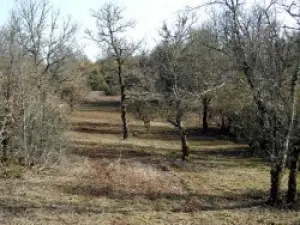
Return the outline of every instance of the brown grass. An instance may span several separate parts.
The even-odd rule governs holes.
[[[104,93],[100,91],[92,91],[90,92],[89,92],[85,98],[85,102],[89,103],[106,102],[115,102],[120,101],[120,96],[107,96],[103,95]]]
[[[292,210],[268,208],[264,203],[268,195],[269,177],[269,168],[263,161],[249,156],[246,146],[224,139],[201,136],[190,136],[190,140],[193,151],[188,165],[183,164],[178,160],[180,145],[177,134],[171,126],[161,122],[154,124],[150,134],[143,133],[143,123],[130,118],[130,128],[135,130],[138,135],[132,135],[128,141],[121,140],[120,118],[118,111],[103,109],[75,111],[70,119],[73,125],[72,131],[68,132],[70,150],[64,164],[52,169],[31,168],[30,170],[16,170],[12,167],[1,173],[5,175],[0,182],[1,197],[0,206],[0,224],[120,224],[224,224],[299,224],[300,218],[299,209]],[[284,185],[288,176],[284,175]],[[190,117],[189,124],[194,125]]]
[[[160,171],[150,165],[145,165],[138,163],[131,164],[123,163],[119,160],[115,162],[104,161],[100,162],[94,162],[89,165],[88,173],[85,174],[82,178],[82,184],[73,184],[67,187],[65,190],[74,194],[87,196],[104,197],[115,199],[122,199],[126,198],[139,199],[143,198],[152,199],[159,195],[169,194],[172,195],[180,195],[185,194],[184,188],[182,186],[178,177],[172,173]]]

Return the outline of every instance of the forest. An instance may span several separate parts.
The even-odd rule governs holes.
[[[0,207],[0,224],[7,224],[296,224],[300,224],[299,177],[300,129],[300,2],[273,0],[261,2],[234,0],[199,1],[199,6],[183,8],[166,21],[162,21],[154,47],[145,48],[144,40],[136,40],[129,35],[139,21],[125,16],[126,8],[117,2],[111,1],[89,11],[96,29],[84,28],[84,38],[98,45],[99,57],[93,61],[81,46],[78,37],[79,26],[75,19],[61,14],[49,0],[17,0],[10,11],[8,21],[0,27],[0,185],[2,191]],[[204,8],[207,15],[199,13]]]

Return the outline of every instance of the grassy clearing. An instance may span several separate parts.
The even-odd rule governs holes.
[[[264,205],[269,184],[269,167],[262,160],[250,157],[246,146],[233,142],[223,137],[215,135],[200,135],[195,132],[190,131],[190,141],[192,148],[192,155],[188,165],[184,165],[178,160],[180,145],[177,132],[172,127],[165,123],[160,122],[154,123],[150,134],[145,134],[142,122],[129,118],[131,130],[135,132],[128,141],[121,141],[120,117],[118,111],[111,108],[98,106],[90,110],[76,110],[70,119],[72,123],[72,131],[68,132],[70,150],[64,164],[54,169],[46,169],[32,168],[26,172],[22,171],[21,176],[14,176],[0,180],[1,197],[0,210],[0,224],[153,224],[300,224],[300,210],[271,209]],[[283,181],[286,183],[286,174]]]

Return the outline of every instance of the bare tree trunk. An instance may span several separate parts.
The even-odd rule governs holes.
[[[284,167],[284,158],[282,158],[284,149],[283,146],[278,146],[276,141],[277,141],[281,138],[277,137],[276,118],[269,119],[264,102],[259,99],[257,95],[251,78],[253,73],[253,69],[248,66],[247,62],[244,62],[244,72],[248,83],[252,92],[252,96],[255,103],[258,109],[260,116],[258,117],[260,126],[264,131],[264,136],[271,133],[272,139],[270,140],[268,136],[262,138],[268,143],[266,149],[271,150],[271,156],[270,185],[269,198],[267,202],[272,205],[280,204],[282,202],[281,185],[282,178]],[[270,132],[270,128],[274,129],[274,133]]]
[[[273,204],[280,204],[282,201],[282,197],[281,192],[280,190],[282,177],[283,173],[283,169],[282,165],[274,163],[271,166],[271,172],[270,170],[271,180],[270,194],[269,198],[268,203]]]
[[[118,59],[118,69],[119,83],[120,87],[121,101],[121,117],[122,121],[123,137],[124,140],[128,138],[127,118],[127,111],[125,102],[126,96],[125,89],[125,85],[122,78],[122,63],[120,59]]]
[[[27,111],[25,107],[25,102],[24,97],[23,95],[22,104],[23,124],[23,136],[22,134],[23,140],[23,146],[26,154],[28,150],[27,149],[27,130],[26,128],[27,124],[26,115]]]
[[[182,161],[187,161],[188,158],[190,153],[190,148],[187,141],[187,134],[185,130],[182,127],[178,128],[180,129],[181,141],[181,147],[182,155],[181,157]]]
[[[202,117],[203,127],[204,129],[208,129],[208,124],[207,120],[208,108],[207,109],[206,105],[204,105],[203,112],[203,119]]]
[[[182,161],[187,161],[188,158],[190,153],[190,148],[188,144],[187,138],[187,134],[186,130],[182,127],[181,122],[181,121],[178,116],[175,122],[171,120],[168,120],[169,124],[170,123],[178,129],[180,133],[181,143],[181,150],[182,154],[181,157]]]
[[[125,94],[125,90],[124,92],[125,87],[122,84],[121,89],[121,116],[123,127],[123,139],[127,139],[128,137],[127,118],[127,113],[125,101],[126,96]]]
[[[143,120],[146,133],[149,134],[149,133],[151,126],[151,122],[150,118],[146,117],[148,116],[143,116]]]
[[[9,104],[11,95],[10,90],[11,92],[11,85],[9,75],[7,77],[8,81],[7,82],[7,89],[5,95],[5,101],[4,116],[3,129],[2,135],[3,137],[1,144],[2,150],[2,161],[7,161],[8,157],[8,153],[10,138],[10,134],[9,130],[11,129],[11,112]]]
[[[289,150],[290,140],[293,133],[295,123],[297,102],[298,97],[297,94],[297,87],[299,76],[300,70],[299,65],[300,67],[300,57],[297,62],[297,71],[294,72],[292,80],[291,89],[291,98],[292,100],[291,105],[289,122],[288,131],[285,142],[284,146],[283,157],[283,163],[285,166],[287,158],[287,157]]]
[[[298,100],[297,91],[298,82],[300,70],[299,68],[300,64],[300,58],[298,58],[296,70],[293,75],[292,82],[291,95],[292,99],[291,112],[288,131],[286,138],[284,153],[284,158],[283,163],[285,166],[286,162],[288,153],[291,151],[290,167],[288,184],[287,201],[289,203],[294,203],[296,199],[296,188],[297,186],[296,177],[298,165],[299,151],[298,147],[294,147],[290,149],[289,144],[291,137],[293,134],[297,108],[296,110]],[[300,47],[298,42],[298,49]]]
[[[205,95],[202,100],[203,107],[203,111],[202,124],[204,129],[208,129],[209,128],[208,123],[208,108],[211,101],[211,97],[210,97],[206,95]]]
[[[112,2],[104,4],[99,10],[92,11],[92,16],[96,21],[96,26],[98,30],[95,36],[91,30],[86,30],[87,35],[94,41],[99,44],[105,43],[107,52],[112,55],[114,59],[118,66],[118,75],[120,88],[121,100],[121,116],[122,122],[123,138],[126,139],[128,138],[127,116],[127,111],[125,102],[126,96],[125,90],[126,86],[125,82],[123,80],[123,76],[122,67],[128,57],[132,56],[137,49],[139,45],[132,42],[128,42],[126,37],[120,37],[129,29],[135,26],[135,21],[128,21],[124,20],[123,11],[117,4]]]
[[[291,204],[295,202],[296,201],[297,185],[297,173],[299,161],[299,147],[295,147],[292,152],[291,154],[290,163],[290,167],[288,183],[287,202],[287,203]]]
[[[2,156],[1,161],[7,161],[8,157],[9,139],[9,133],[8,128],[9,130],[9,125],[8,123],[10,110],[9,109],[8,102],[6,102],[5,110],[5,116],[3,124],[3,130],[2,134],[3,138],[1,143],[2,151]]]
[[[45,120],[45,100],[46,96],[45,96],[46,94],[43,89],[42,91],[41,89],[40,93],[41,97],[40,95],[41,101],[41,107],[40,112],[41,112],[40,131],[40,148],[38,154],[39,159],[42,155],[42,153],[45,149],[43,148],[45,147],[44,144],[44,140],[45,136],[44,132],[45,132],[44,126]]]
[[[26,86],[25,79],[23,71],[23,66],[22,68],[22,73],[21,71],[22,77],[22,96],[22,120],[23,126],[22,133],[23,145],[24,153],[23,155],[25,159],[27,159],[29,158],[27,154],[29,154],[30,145],[31,133],[31,129],[28,129],[29,124],[29,120],[31,117],[31,103],[27,104],[26,100],[27,98],[25,88]]]
[[[271,164],[270,177],[271,175],[270,184],[270,190],[268,203],[272,205],[278,205],[282,203],[281,183],[282,181],[283,172],[285,167],[283,154],[284,148],[283,143],[280,137],[279,132],[279,128],[277,123],[277,119],[275,115],[269,117],[265,114],[265,120],[264,125],[266,132],[270,135],[264,134],[267,135],[263,138],[268,141],[266,145],[266,149],[271,153]]]
[[[8,149],[8,140],[7,131],[4,131],[3,134],[5,136],[3,140],[2,141],[1,146],[2,144],[2,155],[1,160],[2,162],[7,161],[8,157],[7,155]]]
[[[3,130],[2,134],[3,138],[1,143],[2,151],[2,161],[6,161],[8,158],[8,153],[11,131],[12,122],[11,107],[12,85],[13,70],[13,66],[15,61],[12,48],[11,46],[9,51],[10,57],[10,59],[8,67],[6,72],[5,93],[4,95],[5,99],[4,118],[5,116],[3,123]],[[13,37],[12,35],[10,42],[12,43],[13,41]]]
[[[223,115],[221,117],[221,129],[224,133],[226,130],[226,128],[225,119]]]

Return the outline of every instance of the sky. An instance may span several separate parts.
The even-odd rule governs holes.
[[[149,48],[154,46],[158,37],[158,31],[161,27],[163,21],[168,20],[175,17],[176,12],[188,6],[192,7],[201,5],[207,0],[113,0],[125,9],[124,16],[127,18],[136,20],[136,27],[130,34],[131,38],[138,41],[143,39],[144,47]],[[84,32],[85,29],[95,29],[95,23],[93,19],[90,15],[91,9],[97,10],[108,0],[49,0],[54,7],[59,9],[62,15],[67,16],[71,16],[79,25],[79,30],[77,38],[80,45],[84,50],[85,54],[92,60],[96,60],[101,53],[101,51],[96,44],[86,38]],[[0,0],[0,25],[4,24],[7,19],[8,19],[9,11],[13,6],[15,0]],[[199,14],[200,20],[204,18],[206,13],[204,8]],[[254,1],[254,0],[247,0],[247,3]]]
[[[155,41],[158,36],[158,30],[161,26],[163,21],[174,16],[177,11],[183,9],[187,6],[197,6],[204,0],[117,0],[115,1],[125,8],[124,14],[126,18],[136,20],[136,27],[130,34],[134,40],[139,40],[143,39],[148,46],[154,45]],[[86,39],[84,33],[85,28],[94,29],[94,20],[91,18],[90,13],[91,9],[99,9],[107,0],[48,0],[53,4],[55,8],[59,8],[62,15],[71,16],[74,20],[78,22],[80,29],[78,35],[79,44],[84,47],[85,54],[91,59],[95,60],[101,51],[93,42]],[[0,24],[4,24],[8,17],[8,13],[14,4],[14,0],[0,0]]]

